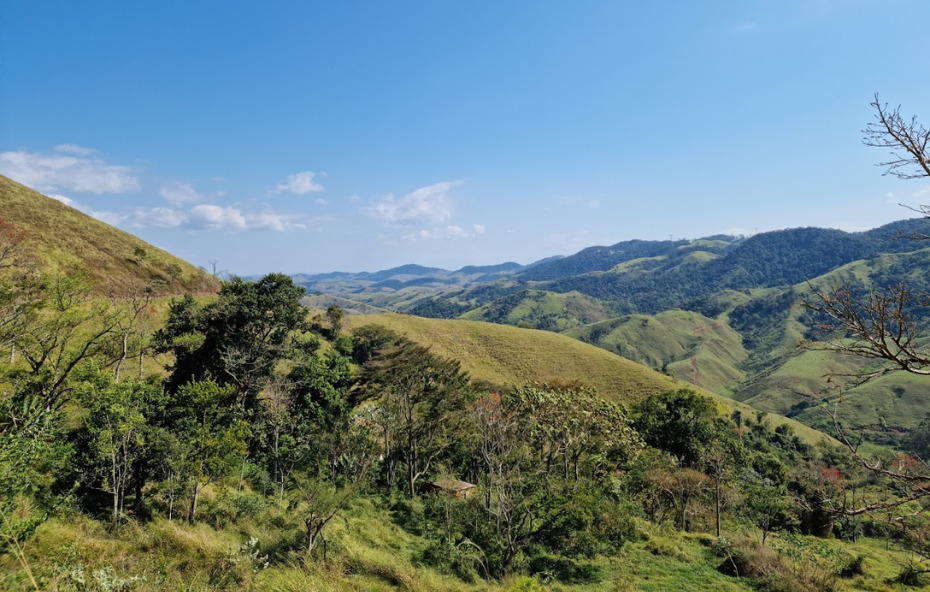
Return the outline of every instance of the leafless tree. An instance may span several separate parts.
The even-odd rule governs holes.
[[[828,337],[805,345],[812,348],[827,350],[860,357],[875,362],[857,376],[860,383],[893,371],[902,371],[921,376],[930,375],[930,352],[924,344],[924,330],[917,312],[930,305],[930,295],[910,288],[902,281],[893,286],[884,288],[872,287],[860,295],[849,285],[835,286],[827,290],[812,290],[812,294],[801,305],[816,314],[817,327]],[[907,180],[930,177],[930,131],[913,116],[909,118],[901,114],[900,107],[892,108],[881,102],[876,94],[872,103],[874,118],[863,131],[865,145],[890,150],[892,158],[877,165],[885,168],[884,174]],[[921,501],[919,511],[926,509],[930,494],[930,465],[926,460],[905,455],[882,459],[863,455],[844,429],[835,408],[832,414],[837,436],[855,456],[863,468],[896,484],[876,493],[874,497],[836,510],[848,515],[895,509],[911,502]],[[904,205],[930,219],[930,204],[914,207]],[[916,240],[930,240],[930,234],[910,233],[901,237]]]

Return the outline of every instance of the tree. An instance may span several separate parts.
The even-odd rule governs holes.
[[[716,421],[720,416],[711,400],[688,389],[682,389],[651,396],[634,407],[633,426],[647,444],[673,454],[684,467],[694,467],[698,465],[706,449],[716,439],[718,428]]]
[[[299,302],[305,290],[284,274],[268,274],[255,283],[235,278],[223,285],[216,301],[201,307],[190,295],[171,301],[166,324],[153,337],[156,352],[173,354],[174,360],[169,368],[172,372],[167,382],[168,390],[176,390],[191,381],[210,379],[221,385],[232,385],[237,400],[248,410],[255,410],[261,389],[271,376],[276,364],[291,353],[295,344],[292,333],[308,330],[306,311]]]
[[[241,404],[229,404],[229,397],[232,387],[223,387],[210,380],[188,383],[172,394],[168,406],[171,410],[170,429],[179,442],[180,464],[183,481],[187,483],[190,496],[187,519],[191,524],[195,520],[199,496],[205,486],[229,474],[240,458],[246,453],[250,430]]]
[[[326,317],[330,324],[330,328],[334,339],[339,336],[343,324],[344,310],[335,304],[328,306],[326,313]]]
[[[414,498],[417,493],[417,482],[433,467],[433,463],[447,449],[454,428],[461,419],[461,412],[468,394],[468,376],[461,371],[459,362],[440,358],[421,346],[408,342],[402,344],[389,353],[369,363],[362,378],[368,392],[379,395],[371,412],[373,421],[380,425],[385,444],[385,461],[388,483],[392,483],[396,465],[402,463],[406,469],[408,494]]]
[[[26,366],[26,370],[14,369],[9,373],[12,380],[20,385],[17,389],[24,407],[35,409],[58,410],[67,402],[70,389],[69,378],[82,362],[96,357],[102,359],[102,365],[108,365],[114,361],[112,354],[108,354],[110,340],[118,327],[120,315],[111,302],[94,298],[88,278],[82,275],[68,276],[43,276],[33,287],[31,306],[33,313],[25,316],[26,322],[18,329],[12,340]]]
[[[135,381],[119,382],[114,375],[90,365],[83,371],[76,389],[77,398],[86,410],[82,420],[88,446],[87,461],[92,482],[100,482],[102,486],[112,497],[112,523],[117,524],[123,512],[125,498],[136,464],[140,459],[146,446],[145,438],[148,419],[146,413],[150,400],[160,396],[161,390],[153,384]]]
[[[721,515],[724,487],[735,475],[737,471],[745,462],[745,451],[740,440],[736,436],[732,428],[723,420],[718,420],[716,424],[717,428],[717,436],[703,451],[701,460],[709,477],[713,480],[713,489],[715,520],[715,531],[718,538],[721,534]]]
[[[878,363],[857,377],[863,382],[892,371],[902,371],[922,376],[930,375],[930,354],[924,345],[923,332],[919,311],[930,306],[930,295],[911,290],[904,281],[885,288],[872,287],[863,294],[846,284],[819,291],[811,288],[812,294],[801,304],[815,315],[824,339],[805,344],[809,347],[854,355]],[[890,150],[892,158],[878,164],[886,169],[884,174],[907,180],[930,177],[930,131],[914,117],[908,118],[901,114],[900,107],[891,108],[876,95],[872,103],[874,118],[863,131],[865,145]],[[853,507],[841,507],[836,510],[851,515],[893,508],[930,496],[930,489],[924,485],[930,480],[930,466],[925,459],[912,459],[912,463],[901,459],[866,458],[850,440],[834,411],[834,425],[838,435],[864,468],[879,477],[890,480],[895,485],[884,492],[898,491],[894,496],[883,495],[876,501],[864,501]],[[906,237],[916,240],[929,240],[930,234],[914,233]],[[916,208],[925,218],[930,217],[930,205]]]

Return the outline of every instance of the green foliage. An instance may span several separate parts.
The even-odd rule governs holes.
[[[359,364],[364,364],[373,358],[382,350],[399,345],[404,339],[392,330],[377,324],[371,324],[356,328],[352,333],[352,359]]]
[[[672,454],[685,466],[697,466],[703,453],[718,435],[719,428],[715,421],[720,416],[711,400],[688,389],[682,389],[651,396],[634,407],[633,426],[648,445],[664,450]]]
[[[153,415],[152,411],[164,405],[161,387],[148,382],[132,381],[117,383],[112,373],[100,370],[89,364],[79,375],[75,393],[86,412],[83,417],[83,433],[79,436],[85,447],[83,462],[86,471],[83,477],[87,485],[96,486],[112,495],[112,520],[114,524],[120,521],[127,489],[144,456],[152,430],[149,422]]]
[[[455,426],[463,419],[456,411],[462,409],[468,397],[468,378],[457,361],[441,359],[422,347],[409,342],[405,342],[367,365],[362,378],[368,396],[375,400],[368,412],[373,422],[380,426],[385,443],[384,480],[393,486],[396,470],[401,463],[406,469],[406,489],[411,497],[416,495],[418,481],[430,471],[437,459],[449,445]]]
[[[236,396],[249,410],[253,410],[259,391],[271,375],[278,361],[288,356],[294,347],[292,332],[309,329],[305,320],[306,312],[300,304],[303,288],[296,286],[290,278],[282,274],[268,274],[256,282],[246,282],[236,277],[224,284],[217,300],[201,307],[188,294],[182,299],[172,301],[165,326],[155,333],[154,340],[157,352],[173,354],[174,362],[170,367],[171,375],[167,382],[168,390],[176,390],[188,382],[208,379],[234,388]]]

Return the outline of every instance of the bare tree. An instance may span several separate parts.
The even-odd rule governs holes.
[[[814,346],[890,363],[885,367],[862,376],[866,380],[893,370],[900,370],[921,375],[930,375],[930,354],[919,346],[922,328],[915,320],[915,310],[930,306],[930,295],[915,292],[901,282],[894,286],[883,289],[872,289],[863,297],[857,296],[849,285],[837,286],[828,291],[813,291],[813,297],[803,302],[803,306],[820,316],[819,329],[837,338],[818,343]],[[907,180],[930,177],[930,131],[921,124],[915,115],[909,118],[901,114],[900,107],[892,108],[881,102],[876,94],[871,105],[875,112],[874,119],[863,131],[863,143],[867,146],[891,150],[891,158],[877,165],[885,168],[884,174]],[[916,208],[905,206],[920,213],[926,218],[930,218],[930,205],[923,205]],[[930,234],[912,233],[906,237],[916,240],[929,240]]]
[[[886,168],[885,175],[891,175],[905,180],[930,176],[930,131],[920,124],[915,115],[908,119],[900,114],[900,106],[892,109],[885,103],[880,102],[877,93],[871,105],[875,110],[875,120],[867,125],[863,132],[864,136],[863,141],[866,146],[889,149],[892,155],[891,159],[877,165]]]
[[[924,344],[923,329],[918,312],[930,305],[930,295],[912,289],[902,282],[886,288],[873,287],[859,293],[850,285],[835,286],[827,290],[815,291],[801,305],[816,314],[817,328],[827,335],[825,339],[805,344],[809,347],[852,355],[876,362],[856,376],[860,383],[893,371],[901,371],[924,376],[930,375],[930,350]],[[907,180],[930,177],[930,131],[913,116],[909,118],[901,114],[900,107],[891,108],[876,96],[871,104],[875,112],[874,120],[863,130],[865,145],[890,150],[892,158],[877,165],[885,168],[884,174]],[[836,409],[832,414],[837,435],[846,445],[863,468],[896,484],[876,493],[871,499],[861,498],[858,503],[835,509],[841,513],[853,515],[896,508],[907,503],[930,498],[930,464],[923,458],[902,455],[891,458],[870,458],[863,455],[842,426]],[[930,219],[930,205],[905,206]],[[930,234],[912,233],[902,237],[917,240],[930,240]]]

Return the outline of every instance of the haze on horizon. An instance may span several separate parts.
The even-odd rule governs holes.
[[[930,17],[930,5],[916,0],[727,0],[715,3],[513,2],[274,3],[273,7],[251,2],[140,3],[13,0],[0,8],[0,173],[63,201],[203,267],[214,261],[232,273],[370,271],[411,263],[448,269],[513,261],[522,263],[630,239],[695,238],[719,233],[746,234],[803,225],[863,231],[909,215],[898,203],[915,206],[930,199],[930,187],[883,176],[874,165],[888,156],[861,144],[861,130],[871,119],[873,94],[911,114],[930,120],[928,65],[909,35],[882,34]]]

